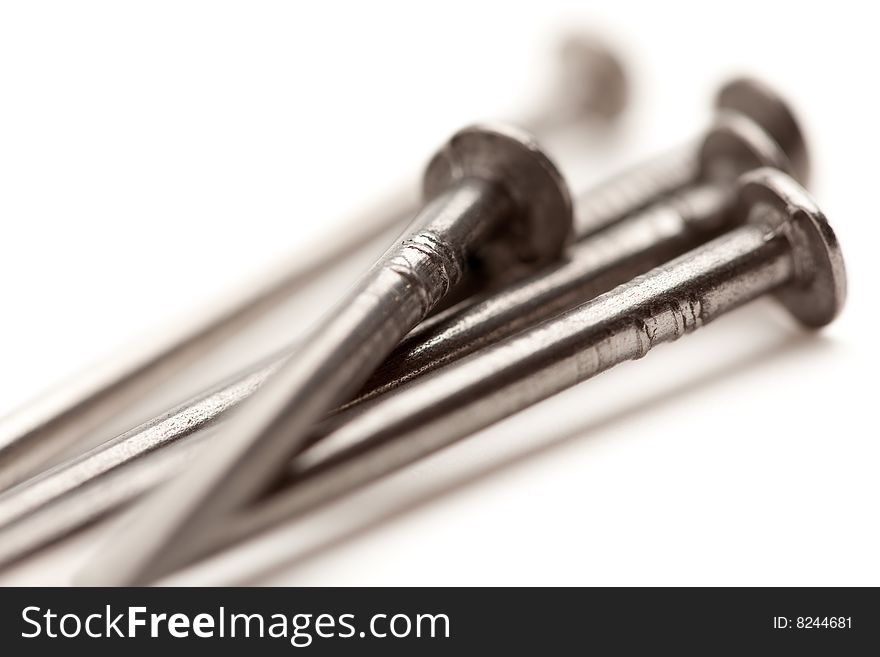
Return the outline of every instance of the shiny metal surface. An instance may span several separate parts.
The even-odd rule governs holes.
[[[700,137],[612,176],[591,187],[579,196],[575,207],[574,230],[579,240],[614,224],[621,219],[656,203],[696,182],[701,174],[697,155],[702,137]]]
[[[349,222],[346,231],[297,256],[234,294],[227,295],[212,306],[201,307],[187,323],[178,322],[172,335],[157,337],[106,362],[96,364],[0,420],[0,491],[40,471],[55,456],[74,447],[127,405],[139,399],[161,381],[197,361],[203,355],[250,324],[345,257],[358,251],[365,243],[389,233],[402,230],[418,209],[418,193],[406,188]],[[550,129],[563,123],[604,121],[616,117],[624,107],[628,89],[624,69],[614,53],[593,36],[573,35],[563,43],[558,85],[539,112],[519,123],[531,130]]]
[[[743,176],[737,211],[744,225],[579,307],[395,391],[299,456],[292,467],[289,483],[272,496],[223,523],[213,525],[177,564],[182,565],[271,527],[422,458],[520,410],[625,361],[644,357],[653,347],[682,337],[741,305],[766,294],[775,294],[799,321],[812,328],[832,322],[845,301],[846,287],[843,259],[835,237],[823,214],[803,189],[789,177],[775,170],[762,169]]]
[[[529,135],[507,127],[474,126],[458,132],[429,164],[424,179],[428,200],[407,231],[345,298],[309,331],[300,348],[220,430],[208,449],[200,450],[198,464],[184,477],[177,477],[138,505],[136,521],[97,560],[102,564],[95,581],[118,584],[149,581],[207,527],[263,493],[284,470],[286,459],[301,450],[312,427],[327,413],[351,397],[399,341],[459,282],[469,259],[477,255],[482,244],[503,242],[523,260],[557,258],[571,229],[571,203],[568,190],[555,167]]]
[[[714,236],[729,225],[733,189],[729,178],[738,171],[766,164],[787,168],[785,155],[752,124],[721,115],[705,137],[699,151],[691,145],[638,166],[579,196],[576,206],[577,242],[563,261],[496,294],[472,299],[429,319],[413,330],[371,379],[361,400],[369,399],[582,302]],[[150,465],[137,466],[141,474],[134,478],[143,488],[120,484],[118,472],[133,466],[137,460],[165,444],[184,440],[215,421],[253,393],[291,352],[287,351],[242,375],[113,440],[62,467],[56,468],[0,497],[0,563],[13,559],[75,528],[97,518],[166,479],[170,474]],[[648,193],[657,194],[654,205],[631,216],[630,208],[642,207]],[[91,505],[75,502],[76,497],[95,499]],[[162,465],[172,468],[182,461],[166,459]],[[65,516],[53,525],[51,515]],[[611,224],[616,224],[596,233],[596,227]],[[96,495],[104,479],[103,495]],[[620,212],[615,221],[612,209]]]
[[[641,213],[637,213],[582,241],[573,248],[567,260],[549,270],[529,277],[498,294],[481,296],[468,300],[420,324],[382,364],[349,407],[384,394],[410,380],[419,377],[587,300],[703,242],[729,226],[732,216],[726,209],[734,199],[733,189],[736,176],[744,171],[767,166],[794,173],[786,155],[761,127],[746,117],[724,113],[706,135],[698,152],[700,182]]]
[[[184,450],[179,451],[180,458],[144,458],[156,450],[178,442],[185,443],[223,418],[253,394],[294,351],[293,347],[216,387],[80,456],[0,494],[0,564],[7,563],[104,515],[166,480],[183,461]],[[676,208],[686,214],[690,202],[695,216],[682,220],[698,222],[703,212],[707,224],[718,210],[712,207],[723,200],[709,189],[682,192],[682,198],[670,207],[647,210],[643,218],[636,217],[620,226],[575,247],[565,266],[556,274],[564,279],[567,269],[580,269],[583,276],[614,268],[617,260],[625,261],[627,251],[636,252],[644,245],[644,240],[663,235],[674,243],[676,236],[667,234],[676,227]],[[612,194],[612,180],[601,188],[616,209],[635,204],[636,200],[629,185],[618,195]],[[686,161],[689,169],[696,160],[691,148],[674,154],[675,162]],[[601,221],[608,221],[610,205],[590,204],[601,213]],[[596,290],[604,287],[603,281],[595,280]],[[582,196],[584,200],[593,198],[589,193]],[[620,276],[626,276],[621,264]],[[626,181],[625,175],[614,180]],[[658,252],[665,249],[657,243]],[[649,165],[659,170],[656,162]]]
[[[786,153],[792,165],[795,177],[803,183],[808,182],[810,175],[810,162],[808,145],[799,122],[778,93],[761,81],[750,77],[741,77],[729,81],[720,89],[716,99],[716,107],[722,110],[728,110],[747,116],[763,128]]]
[[[130,403],[135,402],[168,377],[185,368],[308,284],[340,259],[352,254],[365,243],[401,226],[417,195],[407,191],[387,200],[383,210],[373,209],[350,222],[351,230],[340,239],[331,242],[326,240],[303,256],[267,274],[237,295],[232,294],[210,306],[204,306],[176,324],[174,334],[159,336],[107,361],[93,365],[69,381],[0,419],[0,490],[11,487],[40,471],[53,457],[73,447]]]

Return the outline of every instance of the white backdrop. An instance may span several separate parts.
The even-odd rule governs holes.
[[[697,333],[588,382],[236,554],[181,576],[177,582],[237,581],[296,584],[793,584],[880,585],[877,466],[880,455],[875,410],[878,221],[869,200],[877,185],[877,12],[866,3],[837,2],[821,10],[805,3],[595,2],[446,2],[442,3],[10,2],[0,6],[0,279],[3,303],[0,413],[136,338],[160,330],[269,264],[341,232],[353,211],[418,175],[419,165],[453,129],[479,118],[518,116],[542,97],[559,31],[585,29],[605,36],[625,56],[632,78],[631,108],[618,134],[595,144],[576,180],[583,182],[679,142],[705,125],[713,91],[729,74],[752,73],[781,88],[807,128],[813,158],[814,192],[841,239],[850,279],[850,299],[842,317],[820,335],[804,334],[771,302],[758,302]],[[200,375],[207,380],[281,343],[308,323],[369,259],[368,253],[266,324],[247,345],[231,348]],[[100,527],[0,575],[2,583],[65,583],[102,532]],[[159,408],[179,393],[170,383],[144,404]]]

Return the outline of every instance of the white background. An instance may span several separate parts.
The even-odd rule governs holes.
[[[546,92],[559,31],[584,29],[604,35],[625,56],[632,78],[631,109],[617,134],[582,146],[585,163],[575,186],[693,136],[708,122],[712,93],[728,75],[745,71],[781,88],[804,122],[813,155],[813,191],[841,239],[851,291],[844,315],[820,335],[805,334],[770,301],[758,302],[638,362],[625,364],[213,565],[181,576],[178,582],[423,585],[605,584],[880,585],[876,379],[878,210],[871,203],[878,181],[877,13],[868,3],[464,2],[441,3],[9,2],[0,7],[0,287],[2,294],[0,412],[5,412],[130,341],[168,326],[268,265],[343,231],[353,211],[416,177],[422,162],[451,131],[478,118],[520,116]],[[207,380],[287,340],[333,299],[376,252],[371,251],[295,303],[240,354],[231,349],[201,373]],[[0,574],[2,583],[66,583],[103,529],[99,528]],[[170,384],[157,392],[163,404],[178,393]]]

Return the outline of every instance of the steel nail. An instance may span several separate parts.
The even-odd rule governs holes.
[[[846,297],[846,278],[842,255],[834,233],[810,196],[788,176],[774,169],[761,169],[742,176],[737,212],[745,224],[581,306],[397,390],[300,455],[289,474],[288,485],[224,523],[209,527],[198,543],[193,543],[177,564],[182,565],[264,531],[431,454],[502,419],[627,360],[642,358],[656,345],[675,340],[754,299],[772,293],[802,325],[816,329],[834,320]]]
[[[580,196],[576,205],[580,242],[574,245],[564,262],[493,295],[466,302],[424,322],[411,332],[368,384],[362,402],[597,295],[719,233],[729,221],[733,187],[728,172],[767,164],[786,167],[786,158],[752,122],[722,113],[703,139],[703,151],[689,145],[635,167]],[[165,480],[190,452],[184,448],[163,460],[141,458],[172,442],[184,442],[216,422],[254,392],[291,353],[289,349],[208,392],[68,463],[52,470],[0,496],[0,563],[19,557],[103,515]],[[658,196],[654,205],[601,231],[592,230],[598,224],[612,224],[613,208],[628,216],[629,208],[641,206],[648,189]],[[318,438],[351,415],[345,412],[323,426],[312,438]],[[689,182],[673,195],[672,180]],[[727,163],[720,176],[715,174],[718,163]],[[777,100],[773,107],[785,107]]]
[[[724,112],[704,137],[699,152],[697,181],[686,189],[577,243],[562,263],[526,278],[499,293],[472,298],[422,323],[403,340],[366,384],[358,397],[343,407],[351,408],[382,395],[410,380],[424,375],[589,299],[705,241],[726,229],[734,217],[728,210],[735,197],[733,184],[738,173],[768,166],[793,174],[793,169],[786,155],[762,128],[745,116]]]
[[[40,471],[57,456],[75,449],[87,441],[96,444],[91,435],[126,406],[136,401],[161,381],[197,361],[203,355],[250,324],[367,243],[387,235],[390,242],[418,211],[418,193],[404,188],[349,222],[347,230],[292,259],[211,306],[203,307],[189,319],[176,322],[174,332],[138,345],[106,362],[95,365],[0,419],[0,490],[6,489]],[[613,52],[594,37],[574,35],[564,44],[564,56],[560,57],[560,81],[543,108],[531,118],[520,123],[528,128],[557,125],[562,121],[603,122],[617,117],[625,105],[627,84],[623,67]]]
[[[563,178],[529,135],[507,127],[476,126],[459,131],[429,163],[425,177],[425,195],[428,200],[408,230],[344,299],[310,330],[295,358],[288,360],[219,432],[208,449],[200,450],[197,463],[184,476],[173,479],[134,509],[132,525],[96,557],[95,582],[122,584],[148,581],[176,560],[174,556],[204,528],[257,497],[283,473],[286,459],[301,449],[311,428],[328,412],[351,397],[400,340],[458,283],[468,260],[485,244],[500,244],[525,261],[549,261],[559,255],[571,231],[571,201]]]

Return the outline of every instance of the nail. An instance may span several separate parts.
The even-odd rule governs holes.
[[[576,207],[575,230],[578,235],[584,237],[615,223],[620,219],[683,189],[709,175],[704,166],[710,158],[700,157],[700,144],[708,137],[706,132],[691,142],[659,156],[606,181],[591,189],[579,199]],[[785,155],[788,163],[786,168],[801,184],[808,185],[810,170],[807,145],[797,117],[783,97],[766,84],[754,78],[740,77],[728,81],[716,92],[714,125],[731,115],[745,117],[762,129]],[[719,161],[725,162],[723,142],[716,151],[720,157]],[[733,158],[729,156],[725,161],[732,162]]]
[[[602,38],[595,34],[573,33],[560,39],[558,56],[559,62],[557,78],[539,110],[530,117],[522,117],[517,123],[533,133],[545,133],[560,127],[574,125],[584,120],[596,123],[597,119],[607,121],[618,118],[626,107],[629,95],[629,85],[623,63],[613,50]]]
[[[786,153],[791,163],[796,179],[806,185],[809,181],[811,168],[807,141],[804,136],[800,123],[779,94],[766,83],[750,77],[740,77],[730,81],[723,86],[716,97],[716,106],[719,110],[735,112],[747,116],[763,128]]]
[[[547,261],[559,256],[571,229],[571,201],[560,174],[530,137],[510,128],[476,126],[458,132],[430,162],[425,177],[426,204],[407,232],[336,307],[315,325],[304,340],[300,352],[281,367],[226,425],[220,428],[209,449],[202,449],[185,477],[175,478],[135,508],[129,529],[100,552],[92,572],[95,582],[118,584],[147,582],[175,562],[176,555],[206,527],[258,496],[284,472],[286,459],[300,450],[311,428],[328,412],[351,397],[387,355],[461,278],[467,260],[476,255],[483,244],[499,243],[525,261]]]
[[[733,216],[728,210],[735,197],[734,191],[736,176],[745,171],[768,166],[794,173],[786,155],[762,128],[744,116],[724,112],[704,138],[698,156],[698,183],[577,243],[562,263],[533,275],[494,295],[484,295],[468,300],[422,323],[404,339],[367,382],[358,397],[342,408],[349,409],[380,396],[409,381],[424,375],[589,299],[713,237],[729,227]]]
[[[189,319],[176,322],[175,329],[166,336],[156,336],[84,371],[39,398],[0,419],[0,491],[12,486],[39,472],[57,456],[93,440],[96,430],[167,378],[196,362],[200,357],[278,305],[341,260],[384,235],[398,234],[418,210],[417,194],[411,189],[402,189],[347,224],[346,231],[287,262],[210,307],[203,307]],[[623,108],[626,86],[625,73],[615,54],[596,40],[581,36],[561,59],[561,76],[565,84],[559,86],[541,114],[533,118],[537,129],[564,110],[572,120],[604,122],[616,117]]]
[[[772,293],[805,327],[816,328],[831,322],[843,306],[846,290],[844,263],[836,238],[821,211],[799,185],[783,173],[767,168],[743,175],[737,211],[744,225],[579,307],[393,392],[324,440],[313,445],[296,459],[285,486],[266,499],[207,531],[198,545],[193,544],[181,565],[272,528],[318,506],[395,471],[523,409],[625,361],[643,357],[656,345],[673,341],[752,300]]]
[[[429,319],[411,332],[368,383],[360,402],[367,400],[588,299],[679,254],[723,230],[732,216],[727,210],[733,196],[732,172],[769,164],[786,169],[786,157],[761,130],[749,121],[721,112],[702,139],[704,151],[691,144],[637,166],[580,195],[575,207],[580,239],[562,263],[515,284],[493,296],[482,296]],[[0,496],[0,564],[22,556],[111,511],[167,479],[190,453],[185,447],[161,461],[141,458],[166,444],[188,440],[204,428],[209,427],[255,392],[293,351],[288,349],[208,392],[82,456]],[[314,435],[316,439],[351,415],[344,412]],[[648,194],[656,194],[655,204],[629,217],[632,209],[644,206]],[[597,233],[596,226],[614,224]],[[773,101],[773,107],[785,107],[780,101]]]

